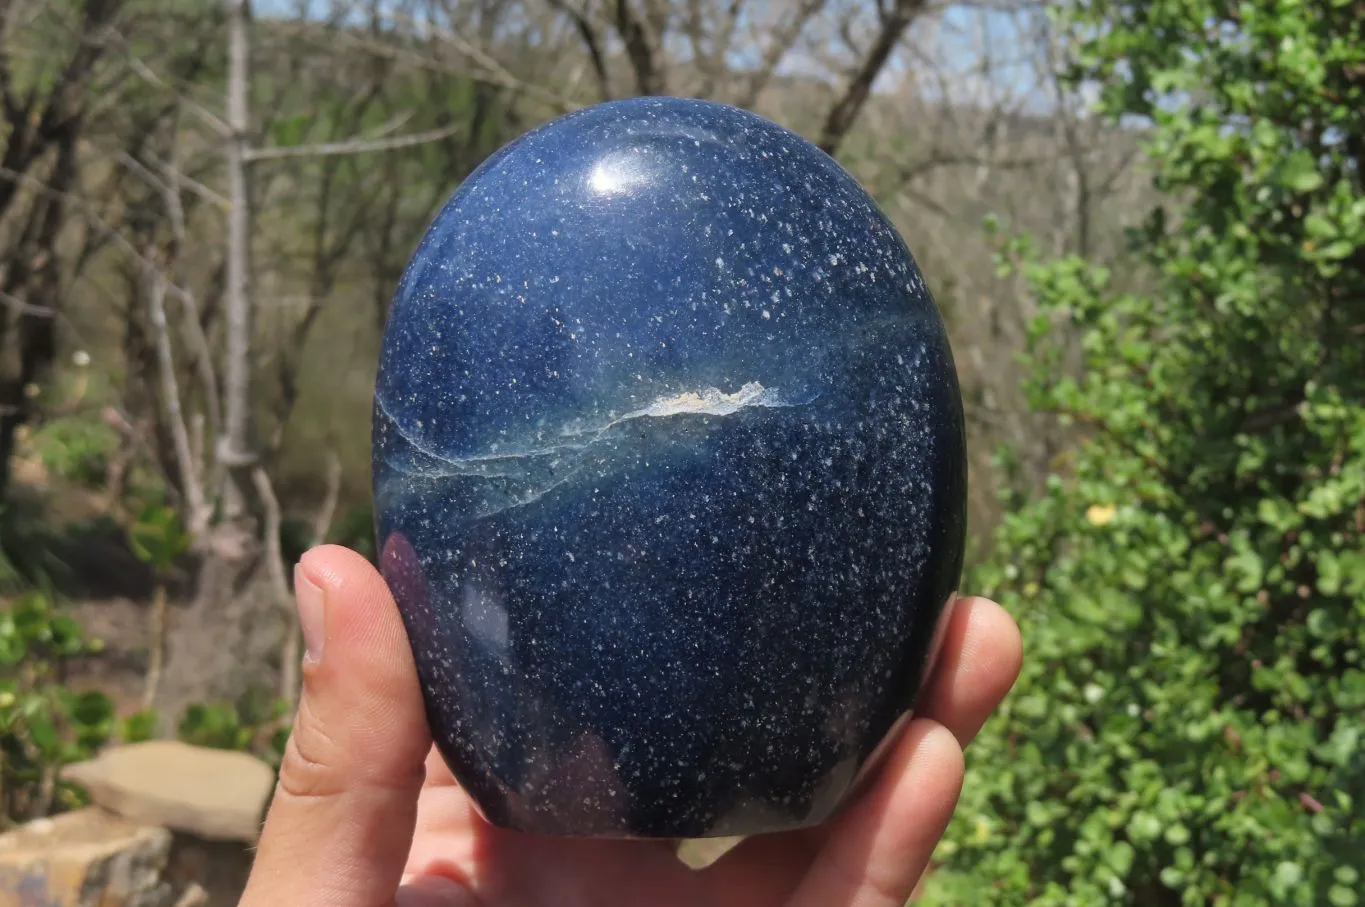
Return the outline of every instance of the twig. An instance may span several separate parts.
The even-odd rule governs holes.
[[[148,294],[148,316],[153,329],[164,398],[176,459],[179,467],[188,512],[187,527],[192,538],[198,541],[209,524],[211,512],[184,418],[164,305],[167,281],[159,271],[148,275],[151,283]]]
[[[751,108],[755,106],[782,62],[788,55],[811,19],[822,10],[829,0],[801,0],[791,18],[774,30],[772,38],[765,44],[760,62],[749,75],[743,92],[737,100],[738,106]]]
[[[339,142],[292,146],[283,146],[249,149],[244,153],[244,159],[249,162],[299,157],[319,157],[358,154],[401,149],[442,140],[456,134],[457,130],[454,126],[386,139],[368,140],[362,139]]]
[[[144,710],[151,708],[155,703],[164,669],[167,607],[167,597],[164,583],[158,579],[155,586],[149,634],[149,661],[141,704]]]
[[[40,318],[53,318],[58,317],[58,312],[50,307],[35,305],[4,291],[0,291],[0,304],[20,314],[29,315]]]
[[[1258,435],[1275,428],[1298,420],[1302,417],[1301,407],[1305,399],[1301,393],[1295,393],[1286,402],[1249,413],[1237,430],[1238,434]]]
[[[157,263],[149,259],[126,237],[120,233],[93,210],[89,202],[78,194],[55,189],[36,178],[7,167],[0,166],[0,176],[31,188],[40,194],[63,199],[73,203],[90,226],[97,232],[108,237],[112,242],[142,265],[155,270],[159,270]],[[167,292],[190,305],[194,305],[193,299],[185,289],[167,280],[166,285]]]
[[[544,102],[555,112],[564,113],[578,109],[583,106],[562,95],[547,90],[540,86],[516,76],[489,57],[451,32],[441,29],[433,29],[435,35],[455,45],[457,50],[474,59],[486,69],[485,73],[471,72],[463,67],[453,66],[407,49],[389,46],[381,42],[361,37],[357,32],[343,32],[336,36],[377,56],[383,56],[396,61],[400,60],[427,70],[459,76],[480,83],[517,92]],[[416,22],[409,17],[395,15],[399,21]]]
[[[368,135],[356,138],[359,140],[376,140],[392,134],[412,119],[415,111],[408,110],[401,112],[373,130]],[[366,107],[377,93],[377,88],[369,92],[365,97]]]
[[[193,295],[187,292],[180,297],[185,314],[185,321],[194,349],[195,363],[203,389],[208,410],[215,430],[221,416],[220,403],[212,353],[200,319],[197,302]],[[184,245],[186,217],[180,194],[181,183],[200,185],[186,176],[179,164],[179,142],[174,142],[171,148],[171,161],[159,162],[159,167],[165,178],[163,195],[168,215],[174,228],[177,258]],[[230,211],[231,203],[224,197],[213,192],[223,210]],[[193,457],[193,462],[203,465],[205,461],[200,453]],[[217,487],[210,482],[204,487]]]
[[[313,525],[312,546],[314,547],[324,544],[334,518],[339,501],[342,473],[342,468],[340,459],[334,450],[328,449],[327,456],[326,489],[323,500],[315,517]]]
[[[156,167],[161,170],[166,179],[158,177],[150,168],[125,151],[119,151],[115,159],[137,174],[147,183],[164,194],[173,191],[172,186],[176,183],[181,183],[193,193],[221,210],[230,209],[230,203],[224,196],[185,174],[166,162],[154,160]]]
[[[280,505],[269,477],[264,468],[258,465],[251,470],[252,480],[264,512],[264,548],[268,577],[277,605],[284,613],[289,626],[282,659],[280,689],[280,698],[288,702],[291,715],[297,702],[299,685],[298,642],[299,633],[297,616],[290,604],[290,588],[286,577],[281,543],[282,517]]]
[[[205,439],[206,421],[204,413],[196,411],[190,416],[190,444],[193,463],[205,463],[206,451]]]
[[[328,450],[327,483],[324,497],[314,521],[311,548],[324,543],[331,526],[339,499],[342,470],[340,460],[334,450]],[[283,655],[282,686],[282,695],[290,704],[290,715],[296,703],[299,686],[298,673],[302,647],[301,626],[292,611]]]
[[[170,85],[135,55],[130,50],[125,60],[134,73],[153,86],[169,91],[193,113],[202,120],[218,135],[225,138],[232,135],[232,130],[224,120],[200,104]],[[117,35],[121,40],[125,40],[122,35]]]
[[[112,429],[135,450],[126,456],[130,462],[136,453],[154,461],[157,456],[157,452],[147,438],[147,428],[136,426],[126,413],[122,412],[117,405],[107,404],[101,408],[100,414],[102,421]],[[183,505],[183,496],[180,491],[172,486],[168,492]]]
[[[298,699],[300,685],[301,629],[295,609],[291,605],[291,592],[286,577],[280,538],[282,523],[281,509],[268,475],[262,467],[258,466],[253,469],[253,480],[265,514],[267,568],[277,601],[284,610],[288,626],[281,654],[281,675],[279,695],[289,706],[284,714],[262,730],[272,732],[292,722]],[[342,470],[340,460],[334,451],[328,450],[327,487],[319,511],[314,520],[312,547],[323,543],[329,530],[339,499]]]
[[[41,771],[41,778],[35,803],[31,813],[32,816],[46,816],[50,814],[53,801],[55,796],[58,767],[55,761],[49,760],[39,760],[45,762]]]

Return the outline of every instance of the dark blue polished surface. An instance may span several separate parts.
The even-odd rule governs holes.
[[[908,250],[869,198],[833,160],[777,125],[735,108],[675,99],[640,99],[599,105],[535,130],[488,159],[441,210],[400,283],[384,342],[374,421],[374,474],[381,561],[410,631],[437,746],[487,817],[497,824],[557,834],[691,837],[754,833],[811,824],[827,817],[918,691],[937,621],[955,592],[963,556],[966,474],[961,402],[945,330]]]

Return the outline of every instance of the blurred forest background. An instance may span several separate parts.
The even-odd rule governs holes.
[[[368,426],[379,340],[397,278],[437,208],[485,156],[539,122],[600,100],[640,94],[690,95],[744,105],[802,133],[839,159],[881,203],[915,253],[951,330],[970,430],[972,557],[966,589],[997,596],[1023,623],[1028,663],[1017,690],[969,755],[968,787],[925,898],[972,904],[1358,904],[1365,895],[1365,353],[1365,5],[1358,0],[935,2],[928,0],[257,0],[5,0],[0,5],[0,717],[0,827],[80,802],[59,769],[112,741],[170,735],[276,758],[297,690],[298,644],[287,569],[307,546],[333,540],[372,554]]]

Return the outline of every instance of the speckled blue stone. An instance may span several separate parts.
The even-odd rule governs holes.
[[[538,833],[626,837],[749,834],[807,826],[828,818],[863,778],[917,695],[963,564],[966,464],[960,394],[944,325],[907,247],[870,198],[832,159],[798,136],[744,110],[699,101],[657,98],[611,102],[571,114],[532,131],[485,161],[440,211],[400,282],[386,332],[374,406],[373,465],[381,562],[410,634],[435,741],[454,773],[492,823]]]

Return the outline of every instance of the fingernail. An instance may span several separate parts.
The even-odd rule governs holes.
[[[325,639],[326,620],[324,594],[322,588],[312,580],[300,564],[295,566],[294,577],[295,592],[301,631],[308,659],[315,662],[321,658]]]
[[[449,878],[432,874],[409,873],[404,876],[394,902],[400,907],[434,907],[438,904],[467,903],[463,895],[469,894],[465,888]]]

